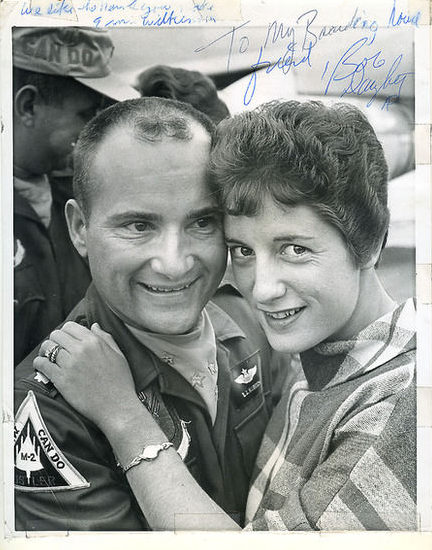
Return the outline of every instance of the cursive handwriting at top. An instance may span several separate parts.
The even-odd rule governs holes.
[[[275,69],[282,70],[283,74],[288,74],[293,67],[297,67],[303,64],[307,64],[311,68],[311,59],[310,57],[313,46],[311,43],[305,48],[300,48],[300,54],[295,41],[291,41],[286,45],[286,49],[282,57],[281,55],[278,60],[273,62],[262,59],[263,51],[262,45],[259,50],[258,59],[251,67],[253,71],[251,74],[250,79],[247,85],[243,100],[245,106],[249,105],[255,93],[257,81],[256,70],[263,69],[265,68],[265,72],[268,74]]]
[[[374,101],[378,94],[384,90],[393,92],[386,96],[381,109],[386,109],[400,97],[402,88],[406,81],[407,77],[412,76],[414,72],[396,72],[403,58],[403,54],[398,55],[393,61],[390,66],[380,50],[367,57],[361,52],[360,56],[356,56],[360,51],[370,47],[367,43],[367,38],[362,38],[351,45],[342,55],[335,65],[327,81],[324,94],[328,93],[334,83],[341,82],[347,83],[339,96],[354,95],[372,94],[366,106],[369,107]],[[376,75],[376,70],[385,67],[390,67],[382,81]],[[323,80],[331,62],[327,61],[321,79]]]
[[[396,0],[394,0],[392,9],[389,18],[387,27],[398,27],[402,25],[413,25],[417,27],[421,16],[421,12],[419,11],[414,15],[410,16],[409,14],[404,14],[402,11],[396,10]],[[397,11],[400,13],[396,16]]]
[[[21,16],[40,16],[79,20],[77,13],[82,12],[94,15],[93,24],[97,27],[124,26],[146,26],[157,27],[199,24],[216,23],[216,17],[213,3],[206,0],[192,1],[191,5],[175,7],[168,3],[150,3],[143,0],[54,0],[36,5],[32,5],[32,0],[22,0],[20,10]]]

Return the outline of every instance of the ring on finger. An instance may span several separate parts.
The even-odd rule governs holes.
[[[56,344],[55,345],[49,348],[45,351],[44,356],[52,363],[56,363],[56,359],[61,349],[61,345]]]

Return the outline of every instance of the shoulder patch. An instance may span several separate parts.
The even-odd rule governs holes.
[[[58,491],[78,489],[91,486],[86,480],[72,465],[66,458],[55,443],[44,422],[33,391],[30,390],[18,410],[15,418],[14,437],[15,479],[15,489],[22,491]]]
[[[13,266],[14,268],[20,265],[22,262],[24,258],[25,254],[25,250],[20,240],[16,239],[14,242],[14,251]]]

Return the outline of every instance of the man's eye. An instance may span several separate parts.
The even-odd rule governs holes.
[[[286,245],[282,248],[281,253],[283,255],[289,256],[293,258],[300,257],[304,255],[308,252],[307,248],[299,245],[289,244],[291,245]]]
[[[233,246],[235,247],[230,247],[230,252],[231,256],[233,259],[237,258],[237,259],[251,256],[253,254],[253,250],[250,248],[243,246]]]
[[[215,216],[207,216],[198,219],[194,221],[194,226],[200,229],[210,229],[214,228],[218,225],[219,219]]]
[[[212,220],[208,217],[204,217],[197,220],[196,221],[196,225],[201,228],[205,228],[209,226]]]
[[[147,231],[150,229],[149,224],[145,222],[136,222],[129,224],[127,227],[132,231],[140,233]]]

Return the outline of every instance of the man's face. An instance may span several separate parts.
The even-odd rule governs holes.
[[[164,137],[160,143],[137,142],[128,129],[116,128],[102,143],[94,160],[92,174],[95,187],[92,192],[89,218],[85,231],[85,244],[95,286],[109,307],[125,322],[137,328],[168,334],[185,333],[194,327],[202,310],[215,291],[224,273],[226,262],[226,250],[218,207],[208,188],[206,180],[206,166],[211,139],[200,126],[194,123],[192,141],[181,141]]]
[[[36,124],[37,133],[35,142],[33,146],[39,150],[38,158],[40,159],[41,171],[46,173],[65,168],[79,134],[84,126],[96,113],[99,103],[99,95],[81,84],[72,82],[70,91],[60,102],[48,103],[40,98],[38,105]]]

